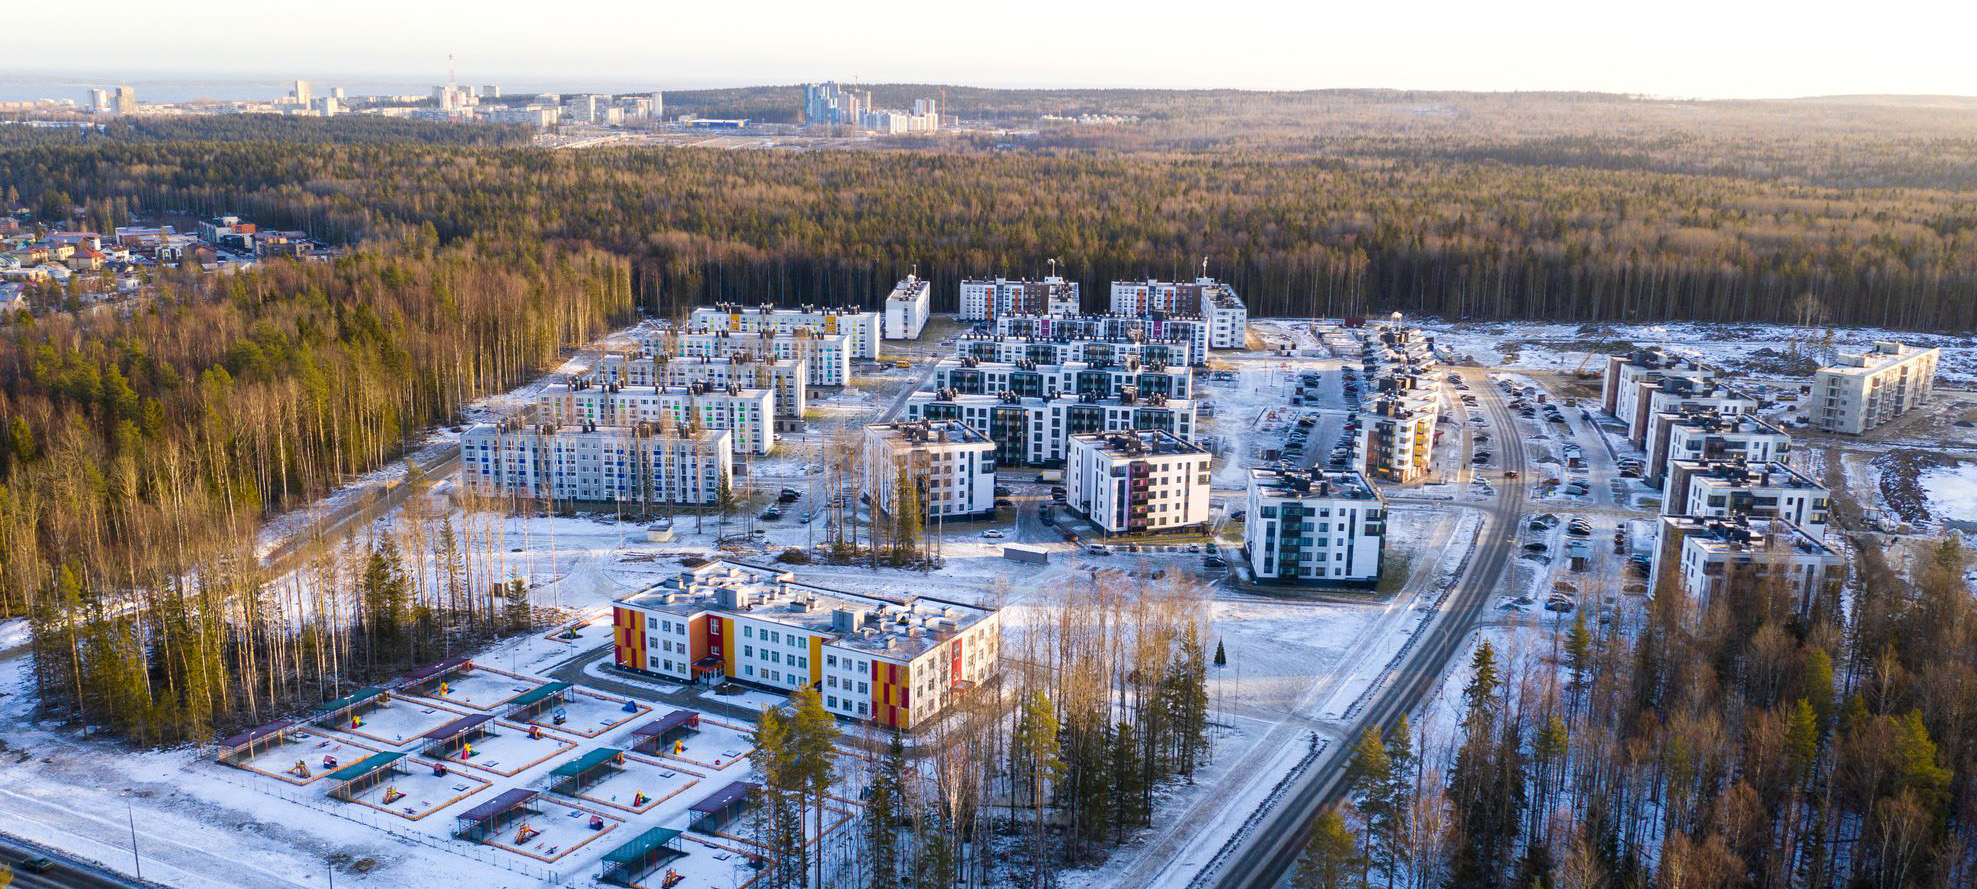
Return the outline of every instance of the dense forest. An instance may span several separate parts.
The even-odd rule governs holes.
[[[1206,156],[621,149],[562,152],[408,144],[98,143],[82,146],[39,146],[0,150],[0,188],[19,201],[57,192],[79,203],[229,212],[347,242],[429,224],[444,242],[475,238],[581,240],[620,252],[632,265],[642,306],[660,314],[712,299],[871,306],[913,265],[935,282],[936,308],[952,306],[962,276],[1039,274],[1050,256],[1086,285],[1087,309],[1103,306],[1105,281],[1186,274],[1205,256],[1213,274],[1235,283],[1256,315],[1338,315],[1395,309],[1450,318],[1792,320],[1791,304],[1804,293],[1818,296],[1833,323],[1950,331],[1977,329],[1977,194],[1929,189],[1838,189],[1725,176],[1397,156],[1330,158],[1234,153]]]
[[[1963,578],[1967,555],[1953,539],[1917,553],[1912,565],[1889,565],[1875,546],[1859,545],[1853,594],[1802,609],[1782,582],[1744,578],[1711,602],[1688,602],[1676,581],[1657,588],[1645,611],[1611,622],[1579,618],[1549,644],[1507,653],[1483,642],[1475,652],[1449,748],[1403,726],[1385,736],[1369,731],[1352,753],[1356,782],[1351,803],[1318,819],[1295,885],[1309,889],[1367,886],[1724,889],[1779,887],[1900,889],[1969,886],[1977,877],[1977,607]]]
[[[197,737],[341,694],[354,684],[433,658],[458,640],[526,627],[529,615],[514,611],[507,583],[464,528],[435,527],[412,538],[421,551],[406,554],[392,538],[358,541],[320,558],[276,589],[253,548],[263,518],[318,497],[397,456],[412,433],[452,417],[466,400],[519,383],[630,315],[629,267],[622,259],[594,249],[534,244],[501,247],[468,240],[444,247],[415,235],[360,249],[330,263],[275,263],[224,278],[167,272],[136,311],[48,315],[11,324],[0,337],[0,613],[29,617],[36,679],[45,711],[151,742]],[[440,578],[407,566],[439,562]]]

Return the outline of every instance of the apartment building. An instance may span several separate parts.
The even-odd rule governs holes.
[[[1828,521],[1830,490],[1799,471],[1780,462],[1756,463],[1675,460],[1670,469],[1661,512],[1665,515],[1684,515],[1707,518],[1749,518],[1780,519],[1805,530],[1813,539],[1824,540]]]
[[[1431,471],[1432,451],[1436,439],[1438,411],[1431,401],[1389,393],[1373,397],[1367,412],[1359,415],[1361,423],[1355,453],[1362,461],[1360,469],[1368,478],[1404,483],[1420,480]]]
[[[1658,482],[1667,477],[1673,461],[1740,462],[1755,464],[1786,460],[1791,451],[1791,440],[1789,434],[1752,413],[1724,415],[1711,409],[1658,413],[1648,440],[1645,471],[1648,482]]]
[[[1657,383],[1664,379],[1688,379],[1702,385],[1714,382],[1715,373],[1713,369],[1690,359],[1671,354],[1659,347],[1650,347],[1608,357],[1602,380],[1602,407],[1610,414],[1630,423],[1641,412],[1639,387],[1643,384]]]
[[[920,337],[930,316],[931,302],[931,286],[929,281],[919,278],[914,274],[908,274],[886,297],[882,311],[882,335],[884,339],[903,340],[915,340]]]
[[[1665,378],[1659,381],[1636,384],[1639,412],[1634,415],[1629,427],[1630,440],[1637,446],[1646,449],[1654,418],[1661,414],[1691,414],[1712,412],[1725,417],[1754,412],[1758,404],[1757,398],[1718,382],[1701,382],[1686,378]]]
[[[512,422],[474,424],[461,433],[461,485],[465,491],[481,496],[584,503],[708,505],[716,502],[721,485],[732,478],[731,434],[728,430],[663,431],[653,424],[622,426],[523,424]]]
[[[980,325],[984,333],[1029,339],[1185,342],[1190,345],[1192,355],[1199,361],[1205,361],[1211,342],[1211,325],[1202,318],[1191,316],[1094,314],[1071,316],[1038,316],[1018,315],[1002,316]]]
[[[1065,479],[1068,505],[1109,534],[1132,534],[1202,528],[1208,520],[1211,458],[1206,450],[1169,432],[1152,430],[1074,435],[1069,439]]]
[[[1088,340],[1080,339],[1040,339],[999,336],[991,334],[968,334],[957,339],[955,357],[971,357],[982,361],[1001,362],[1025,361],[1041,365],[1063,364],[1081,362],[1097,365],[1122,364],[1132,360],[1148,365],[1186,367],[1205,362],[1206,354],[1195,350],[1190,340],[1135,341],[1128,339]]]
[[[882,319],[878,312],[806,306],[795,308],[778,308],[770,304],[747,308],[738,304],[723,304],[696,308],[689,318],[688,326],[690,330],[742,334],[783,335],[805,333],[821,337],[844,336],[848,338],[853,358],[876,360],[880,354]]]
[[[1169,399],[1154,395],[1124,394],[1115,398],[1035,398],[1006,393],[999,395],[966,395],[939,390],[918,392],[908,398],[904,411],[908,419],[959,420],[987,435],[996,445],[996,459],[999,466],[1031,465],[1057,465],[1067,458],[1069,436],[1094,433],[1157,430],[1168,431],[1187,441],[1192,441],[1196,427],[1196,403],[1186,399]]]
[[[1667,572],[1675,572],[1668,580],[1681,585],[1694,609],[1705,610],[1719,595],[1753,596],[1761,585],[1777,584],[1792,597],[1796,615],[1809,617],[1815,609],[1837,607],[1839,588],[1845,579],[1844,561],[1834,549],[1801,528],[1781,519],[1663,516],[1658,530],[1657,555],[1651,571],[1651,589],[1660,590]]]
[[[1110,290],[1110,312],[1121,315],[1144,316],[1155,313],[1200,318],[1207,324],[1208,347],[1222,349],[1246,349],[1247,308],[1231,285],[1203,276],[1192,282],[1130,281],[1113,281]]]
[[[1289,472],[1253,468],[1249,479],[1242,551],[1252,575],[1258,582],[1311,583],[1370,586],[1378,582],[1382,561],[1386,523],[1386,502],[1361,473],[1314,470]]]
[[[1010,315],[1074,315],[1081,312],[1081,298],[1078,284],[1050,274],[1038,282],[1028,279],[964,279],[959,286],[959,319],[965,321],[986,321]]]
[[[808,364],[790,359],[757,359],[749,352],[735,352],[724,358],[660,358],[649,356],[605,355],[581,377],[593,383],[631,386],[688,386],[699,384],[715,388],[736,386],[746,389],[770,389],[775,395],[776,431],[801,431],[808,398]]]
[[[731,444],[734,453],[767,454],[774,446],[774,394],[771,390],[743,388],[736,386],[716,387],[698,383],[685,386],[628,386],[593,383],[582,379],[546,385],[537,398],[538,418],[548,423],[628,426],[646,422],[672,428],[727,430],[732,433]]]
[[[1006,392],[1035,397],[1062,395],[1116,397],[1131,389],[1143,395],[1157,394],[1172,398],[1188,398],[1192,391],[1192,373],[1187,369],[1146,366],[1130,359],[1124,366],[1098,366],[1082,362],[1040,365],[1027,362],[983,362],[971,357],[945,359],[936,366],[931,382],[933,389],[953,389],[956,393],[997,395]]]
[[[1885,423],[1930,399],[1933,394],[1940,350],[1914,347],[1886,341],[1875,343],[1869,352],[1840,354],[1836,365],[1820,369],[1815,375],[1812,394],[1807,403],[1812,426],[1823,431],[1846,434],[1860,434]]]
[[[674,332],[663,329],[646,328],[636,335],[645,354],[714,359],[730,358],[739,353],[759,359],[799,361],[807,365],[808,385],[819,387],[840,387],[847,384],[851,376],[852,347],[848,335],[821,335],[808,333],[739,335],[717,332]]]
[[[679,573],[614,603],[614,662],[619,668],[672,681],[714,685],[725,680],[784,694],[806,686],[816,690],[831,714],[909,731],[943,711],[999,672],[1000,620],[997,610],[927,596],[898,599],[840,590],[798,580],[794,573],[770,567],[719,559]]]
[[[923,420],[915,422],[872,424],[865,426],[866,481],[878,510],[894,513],[902,468],[914,486],[924,520],[967,517],[994,513],[996,470],[995,444],[980,432],[957,420]]]

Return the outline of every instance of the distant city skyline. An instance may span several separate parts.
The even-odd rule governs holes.
[[[92,31],[86,39],[19,41],[9,48],[8,93],[42,73],[102,87],[126,79],[185,78],[271,86],[300,77],[319,83],[437,84],[445,80],[448,53],[455,55],[461,83],[512,83],[515,90],[685,89],[820,81],[919,82],[1019,88],[1128,88],[1578,90],[1703,98],[1764,98],[1883,93],[1977,95],[1977,71],[1961,43],[1977,21],[1972,5],[1893,0],[1873,5],[1807,4],[1779,16],[1771,6],[1679,0],[1644,10],[1547,0],[1505,5],[1428,0],[1396,15],[1387,7],[1243,1],[1215,6],[1143,5],[1127,16],[1110,4],[1098,8],[1020,0],[984,11],[900,0],[860,3],[821,16],[814,5],[771,0],[742,8],[727,4],[649,6],[621,0],[596,0],[580,9],[584,20],[612,22],[601,28],[544,28],[554,13],[534,4],[349,0],[333,6],[266,7],[215,28],[189,28],[172,8],[114,0],[106,16],[124,24]]]

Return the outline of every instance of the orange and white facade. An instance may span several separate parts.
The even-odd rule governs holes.
[[[924,597],[899,600],[826,588],[797,581],[793,573],[778,568],[715,560],[618,600],[614,608],[614,648],[617,667],[682,682],[732,681],[784,693],[806,686],[816,689],[828,710],[838,716],[909,730],[942,711],[999,670],[1000,625],[997,610]]]

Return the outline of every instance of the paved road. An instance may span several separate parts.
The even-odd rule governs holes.
[[[1367,727],[1391,727],[1400,715],[1417,707],[1441,680],[1504,581],[1518,552],[1518,525],[1525,498],[1523,446],[1516,436],[1506,434],[1496,442],[1505,468],[1519,471],[1519,479],[1501,481],[1495,503],[1486,514],[1475,557],[1443,610],[1423,632],[1387,684],[1378,689],[1358,720],[1348,725],[1343,737],[1355,738]],[[1350,744],[1336,744],[1316,766],[1304,774],[1261,824],[1237,841],[1220,870],[1197,878],[1194,884],[1225,889],[1273,889],[1285,880],[1300,853],[1309,824],[1323,808],[1341,798],[1346,788],[1345,769]],[[1516,427],[1498,389],[1471,379],[1471,387],[1495,419],[1494,428],[1508,432]]]
[[[45,873],[30,873],[15,867],[10,889],[153,889],[157,884],[124,878],[89,863],[68,858],[57,852],[29,845],[10,836],[0,834],[0,863],[11,866],[28,857],[42,854],[55,862],[54,867]]]

